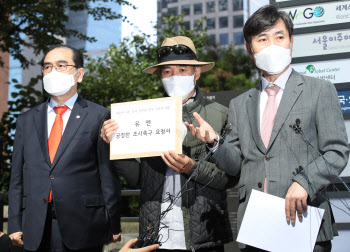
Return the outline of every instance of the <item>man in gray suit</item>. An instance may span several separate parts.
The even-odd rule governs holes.
[[[186,124],[191,133],[201,140],[213,146],[219,141],[221,144],[212,157],[219,168],[231,175],[240,176],[238,187],[239,195],[238,224],[239,229],[252,189],[266,192],[273,195],[285,198],[285,209],[287,221],[295,222],[297,212],[298,218],[302,221],[303,211],[309,205],[321,208],[325,211],[314,251],[331,251],[331,241],[337,233],[331,208],[324,190],[336,177],[322,158],[302,138],[300,134],[296,134],[295,129],[300,126],[304,135],[323,155],[332,165],[335,171],[339,174],[347,164],[349,151],[347,136],[336,90],[334,86],[329,82],[301,75],[294,71],[290,66],[293,41],[293,24],[288,15],[273,6],[269,5],[261,8],[248,19],[243,30],[248,53],[262,72],[262,80],[257,86],[231,101],[230,106],[229,121],[232,125],[232,130],[223,143],[219,140],[217,135],[210,126],[198,114],[194,115],[200,126],[196,128],[192,125]],[[241,251],[260,251],[260,250],[240,243]]]

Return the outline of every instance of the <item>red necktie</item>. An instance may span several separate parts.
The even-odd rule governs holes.
[[[69,108],[66,106],[58,106],[54,107],[55,112],[56,110],[56,115],[54,123],[52,127],[48,141],[48,145],[49,155],[51,163],[53,163],[54,158],[58,148],[60,142],[62,137],[63,125],[63,120],[62,116],[66,111]],[[49,203],[52,199],[52,193],[51,189],[49,195],[48,199]]]

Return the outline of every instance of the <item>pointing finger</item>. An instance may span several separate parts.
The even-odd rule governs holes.
[[[207,122],[205,121],[204,121],[200,115],[196,112],[194,112],[193,115],[198,122],[201,127],[203,125]]]

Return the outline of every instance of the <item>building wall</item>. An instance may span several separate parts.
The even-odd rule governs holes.
[[[158,24],[161,24],[161,17],[164,17],[170,14],[179,15],[185,14],[184,20],[188,29],[194,29],[199,19],[203,17],[207,17],[203,27],[207,29],[208,37],[221,46],[234,45],[239,48],[244,48],[244,40],[242,31],[245,22],[251,14],[250,7],[254,11],[259,7],[269,3],[265,0],[197,0],[158,0]]]

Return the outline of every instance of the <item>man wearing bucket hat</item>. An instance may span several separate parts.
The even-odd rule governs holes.
[[[135,160],[119,160],[114,162],[114,166],[118,169],[120,175],[126,178],[129,184],[140,184],[141,188],[140,209],[140,223],[139,227],[140,239],[151,228],[155,229],[155,234],[161,244],[160,250],[192,250],[204,252],[224,251],[224,244],[232,241],[232,233],[228,216],[225,188],[233,186],[233,178],[218,169],[214,163],[207,161],[203,162],[198,173],[189,183],[179,199],[164,218],[160,219],[160,215],[167,209],[174,197],[180,191],[187,178],[191,175],[208,151],[206,144],[202,144],[189,133],[184,125],[183,140],[183,154],[178,155],[172,151],[166,152],[160,157],[141,158],[141,164]],[[188,37],[178,36],[179,37],[166,38],[157,52],[158,64],[144,69],[145,73],[160,75],[163,86],[168,96],[182,96],[183,102],[183,121],[188,121],[196,123],[192,113],[197,112],[211,122],[217,132],[221,132],[227,123],[228,109],[204,97],[200,88],[195,84],[202,72],[210,70],[214,66],[214,62],[199,62],[194,44]],[[110,142],[112,135],[116,133],[118,125],[114,120],[108,120],[104,124],[100,135],[106,142]]]

